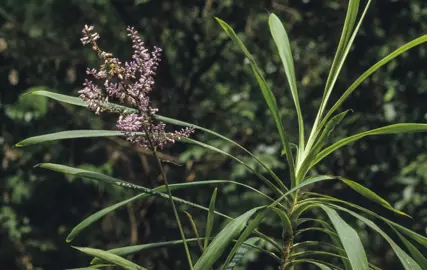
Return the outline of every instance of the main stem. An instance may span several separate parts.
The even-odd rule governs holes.
[[[286,270],[290,262],[289,260],[294,238],[294,237],[293,233],[292,235],[286,234],[286,232],[284,232],[283,239],[283,249],[282,264],[280,268],[280,270]],[[288,213],[289,217],[291,215],[298,200],[298,193],[297,193],[294,198],[294,200],[290,207],[290,211]]]
[[[162,177],[164,181],[167,193],[168,193],[169,199],[173,209],[174,214],[183,242],[186,253],[187,259],[191,270],[192,268],[193,270],[193,265],[190,252],[186,240],[184,231],[177,211],[169,185],[163,166],[157,154],[157,152],[156,148],[153,143],[148,132],[145,132],[148,140],[152,149],[153,149],[153,154],[156,160],[158,165],[161,172]]]
[[[291,248],[293,244],[293,237],[292,235],[290,236],[285,236],[286,238],[284,243],[283,258],[283,263],[281,269],[282,270],[286,270],[287,267],[289,263],[289,260]]]

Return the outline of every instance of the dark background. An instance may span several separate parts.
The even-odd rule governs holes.
[[[297,135],[296,116],[284,73],[269,32],[267,20],[270,11],[277,14],[287,28],[293,51],[302,108],[308,131],[315,116],[331,62],[337,45],[345,16],[347,1],[294,1],[272,0],[267,1],[207,0],[201,1],[145,0],[70,0],[2,0],[0,7],[0,269],[63,269],[86,265],[89,259],[65,243],[66,236],[78,222],[98,210],[129,197],[134,193],[40,169],[32,169],[39,162],[52,162],[94,170],[149,187],[161,185],[159,174],[151,155],[119,139],[68,140],[22,148],[13,148],[14,144],[29,136],[70,129],[114,129],[114,119],[108,116],[98,117],[83,108],[73,107],[40,97],[20,97],[23,92],[39,88],[75,96],[84,80],[86,66],[96,66],[97,60],[88,47],[83,47],[79,41],[83,24],[94,24],[100,35],[103,49],[125,59],[131,52],[125,29],[130,24],[139,31],[148,46],[156,45],[164,49],[164,54],[151,98],[162,114],[209,128],[232,138],[254,152],[281,176],[286,176],[287,171],[280,153],[280,142],[273,122],[248,65],[241,53],[221,30],[214,17],[221,18],[233,27],[253,54],[276,95],[286,128],[295,143]],[[427,231],[427,141],[424,134],[406,134],[367,138],[343,148],[317,166],[314,172],[342,175],[366,185],[398,208],[412,216],[413,220],[398,217],[381,208],[365,203],[362,197],[338,184],[317,184],[315,190],[373,208],[377,213],[393,219],[424,235]],[[426,44],[403,55],[377,72],[362,84],[343,108],[353,110],[336,131],[335,139],[384,125],[401,122],[427,122]],[[427,3],[422,0],[374,1],[331,97],[332,102],[365,70],[399,46],[427,32]],[[148,199],[122,208],[107,216],[77,237],[73,244],[107,249],[112,247],[177,239],[179,235],[168,202],[158,199]],[[233,179],[261,188],[255,178],[241,166],[219,155],[194,146],[177,144],[162,151],[162,157],[180,165],[166,163],[166,169],[171,182],[217,179]],[[381,237],[348,218],[350,223],[358,227],[372,262],[385,269],[401,269],[391,249]],[[181,246],[132,256],[135,262],[153,269],[185,269],[186,263],[183,250]],[[256,203],[256,197],[233,186],[220,186],[217,202],[217,208],[233,217]],[[213,190],[213,186],[175,192],[179,196],[207,205]],[[241,269],[275,269],[269,258],[252,254]],[[251,164],[252,160],[240,154],[236,149],[198,131],[194,137],[231,152]],[[200,229],[204,228],[206,213],[180,206],[192,214]],[[190,224],[182,213],[187,235],[192,235]],[[270,228],[278,231],[277,221],[271,220]],[[216,224],[216,231],[223,224],[222,220]]]

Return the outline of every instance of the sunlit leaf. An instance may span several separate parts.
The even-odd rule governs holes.
[[[343,246],[346,251],[347,256],[353,269],[364,269],[368,270],[369,269],[367,257],[363,246],[359,236],[356,231],[341,218],[336,211],[324,205],[319,205],[326,213],[331,221],[340,239]]]
[[[404,133],[427,132],[427,124],[411,123],[402,123],[398,124],[395,124],[382,127],[367,131],[342,139],[323,150],[318,154],[310,166],[313,166],[330,154],[340,148],[348,144],[363,138],[363,137],[376,135],[395,134]]]
[[[209,206],[209,210],[207,218],[205,233],[204,246],[203,244],[204,249],[206,249],[208,245],[209,241],[209,237],[210,237],[214,222],[215,203],[216,201],[217,189],[216,187],[212,195]]]
[[[98,249],[83,247],[73,247],[76,249],[91,256],[100,258],[101,259],[105,261],[110,262],[124,269],[131,270],[142,270],[147,269],[138,265],[119,256],[109,252]]]
[[[259,208],[254,208],[234,219],[223,229],[221,231],[214,239],[205,250],[202,255],[199,259],[194,266],[193,270],[203,270],[210,269],[223,253],[232,240],[240,234],[245,227],[249,219],[257,212]]]
[[[322,122],[326,122],[329,118],[342,104],[348,97],[352,93],[356,90],[357,87],[376,71],[384,65],[410,49],[419,45],[427,41],[427,34],[417,38],[405,44],[394,51],[371,67],[360,76],[344,93],[339,99],[332,107],[324,118]]]
[[[369,227],[379,233],[390,245],[406,270],[421,270],[421,267],[407,254],[383,231],[373,222],[370,220],[352,211],[340,206],[330,204],[332,208],[333,207],[341,211],[346,212],[350,214],[364,223]]]
[[[217,17],[216,19],[223,29],[227,34],[233,41],[243,52],[251,64],[252,70],[257,81],[259,85],[264,98],[268,106],[276,124],[277,129],[284,149],[286,153],[287,158],[289,167],[292,186],[296,186],[295,178],[293,157],[290,148],[289,140],[287,136],[284,131],[284,128],[279,115],[278,110],[276,99],[263,76],[261,71],[257,65],[254,59],[243,43],[231,27],[226,23]]]
[[[186,127],[192,127],[210,134],[220,138],[226,141],[231,143],[239,148],[248,154],[258,162],[263,168],[267,170],[272,177],[275,178],[276,182],[282,182],[274,172],[260,160],[252,153],[248,150],[236,142],[218,133],[213,131],[193,124],[156,114],[154,117],[156,119],[163,122]],[[79,106],[87,107],[87,104],[83,102],[83,100],[77,97],[70,96],[51,92],[47,91],[34,91],[30,94],[45,96],[61,102]],[[124,111],[131,111],[134,109],[112,103],[108,104],[116,109],[120,109]]]
[[[299,102],[297,86],[294,67],[293,58],[290,44],[288,36],[284,27],[279,18],[274,14],[270,14],[269,19],[269,25],[271,34],[273,38],[285,71],[288,82],[296,109],[298,119],[299,135],[299,150],[303,152],[305,143],[304,132],[304,123]],[[301,157],[302,152],[297,156]]]
[[[15,146],[20,147],[28,146],[29,145],[47,142],[68,139],[82,138],[103,137],[124,136],[123,131],[103,130],[71,130],[69,131],[64,131],[53,133],[32,137],[28,138],[17,143]],[[140,132],[136,132],[135,135],[144,135],[144,133]]]
[[[258,237],[253,237],[244,241],[243,245],[239,247],[233,258],[230,262],[226,267],[225,270],[233,270],[235,266],[237,266],[240,262],[245,256],[250,249],[250,246],[247,245],[257,245],[258,241],[259,243],[261,239]]]
[[[417,262],[422,269],[427,269],[427,260],[425,256],[411,243],[401,234],[395,229],[392,226],[392,228],[401,240],[406,247],[409,252],[414,260]]]

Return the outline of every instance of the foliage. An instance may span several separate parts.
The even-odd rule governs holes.
[[[221,269],[228,267],[236,253],[253,232],[258,234],[263,240],[272,244],[271,250],[259,249],[276,257],[283,270],[301,264],[311,264],[324,269],[337,268],[335,259],[340,259],[344,268],[349,269],[378,269],[369,262],[361,240],[356,230],[351,226],[338,214],[337,210],[348,213],[379,233],[389,243],[405,269],[424,269],[426,260],[420,251],[404,237],[408,237],[427,248],[427,238],[395,223],[360,206],[324,194],[300,192],[302,188],[317,182],[334,179],[339,179],[366,198],[387,208],[394,210],[389,203],[372,191],[360,184],[338,176],[322,176],[308,177],[310,170],[321,160],[341,147],[369,135],[376,135],[419,132],[427,132],[427,125],[410,123],[389,125],[344,138],[326,147],[334,129],[345,118],[346,112],[331,117],[335,111],[364,80],[383,65],[411,48],[427,41],[427,36],[423,36],[401,47],[381,60],[355,81],[328,112],[326,107],[337,79],[359,29],[369,7],[369,0],[356,25],[360,1],[354,0],[349,2],[346,18],[337,51],[328,78],[319,109],[309,136],[305,139],[304,122],[300,105],[290,44],[285,29],[276,15],[269,15],[270,30],[282,61],[297,113],[299,130],[297,150],[294,157],[289,138],[283,127],[276,99],[254,58],[232,28],[222,20],[217,19],[221,26],[246,56],[276,125],[283,148],[282,153],[286,158],[289,175],[288,180],[280,178],[271,170],[266,170],[276,182],[271,182],[249,165],[230,154],[211,145],[184,138],[180,141],[193,143],[232,158],[241,163],[256,175],[270,190],[265,192],[258,190],[264,197],[274,200],[268,203],[260,200],[258,205],[232,219],[202,251],[201,255],[193,266],[180,220],[177,215],[174,200],[193,206],[198,204],[173,197],[161,163],[159,165],[167,194],[160,196],[170,199],[186,250],[190,269],[210,269],[217,263],[233,239],[238,238],[233,248],[227,255]],[[296,249],[295,245],[304,245],[307,241],[300,235],[308,231],[323,231],[330,237],[331,245],[335,250],[323,250],[324,245],[319,243],[312,246],[316,249]],[[87,248],[78,248],[84,252],[118,266],[128,269],[138,268],[146,269],[110,252]],[[351,210],[353,207],[372,218],[377,218],[391,226],[409,249],[410,256],[372,221]],[[255,229],[260,227],[264,218],[273,212],[281,218],[282,240],[276,235],[264,234]],[[18,145],[31,144],[65,138],[57,133],[28,139]],[[93,221],[118,208],[110,207],[100,211],[78,225],[80,230],[90,225]],[[136,185],[117,180],[113,183],[129,189],[140,189]],[[56,96],[60,101],[76,104],[72,97]],[[138,199],[142,195],[154,195],[159,194],[142,187],[146,191],[130,200]],[[319,215],[320,208],[325,212],[329,222],[325,222],[325,216]],[[63,165],[58,165],[56,170],[67,173]],[[316,223],[306,226],[306,218],[310,218]],[[207,211],[220,214],[212,209],[216,206],[212,203]],[[156,147],[152,145],[152,150],[157,161]],[[263,167],[268,168],[261,160],[254,158]],[[123,110],[123,106],[117,106],[112,111]],[[126,199],[120,206],[131,202]],[[93,172],[78,175],[84,177]],[[150,140],[147,131],[144,135]],[[194,221],[193,228],[198,232]],[[115,104],[104,104],[111,107]],[[317,236],[314,241],[321,240]],[[183,123],[188,127],[192,124]],[[232,142],[240,147],[238,143]],[[46,168],[50,167],[42,164]]]
[[[265,28],[268,16],[266,9],[277,14],[286,22],[296,63],[295,70],[305,122],[314,118],[312,114],[319,105],[319,89],[327,73],[339,30],[340,14],[346,14],[342,1],[292,3],[292,9],[283,1],[266,1],[242,6],[236,1],[224,1],[216,5],[174,3],[170,1],[149,1],[134,7],[132,1],[124,3],[93,1],[85,5],[60,1],[43,2],[29,1],[24,5],[8,0],[2,6],[10,17],[0,23],[9,48],[1,53],[2,76],[2,112],[15,101],[22,91],[34,85],[46,85],[52,90],[69,94],[75,91],[83,77],[86,54],[78,47],[76,34],[84,23],[93,22],[103,31],[102,36],[119,42],[109,44],[113,51],[122,52],[120,31],[130,24],[141,30],[150,44],[161,44],[168,55],[160,70],[156,97],[163,114],[194,122],[224,134],[250,149],[280,176],[288,172],[281,159],[279,137],[272,132],[275,126],[255,89],[257,82],[246,75],[251,71],[226,37],[219,35],[212,16],[218,16],[231,24],[239,33],[253,55],[278,99],[278,108],[291,141],[297,142],[296,123],[291,96],[280,93],[285,84],[279,57],[270,53],[275,47]],[[72,227],[84,216],[132,195],[122,189],[80,181],[76,176],[66,178],[74,183],[61,181],[59,175],[40,170],[29,170],[35,162],[58,162],[127,179],[135,183],[141,183],[140,175],[144,175],[144,185],[158,187],[156,170],[138,169],[146,154],[151,162],[150,153],[132,151],[119,140],[85,140],[65,141],[33,146],[25,151],[11,146],[26,136],[69,129],[110,129],[109,121],[100,121],[83,110],[48,102],[50,114],[26,123],[5,114],[1,120],[2,128],[3,164],[2,199],[3,219],[1,235],[2,243],[1,255],[3,268],[15,268],[22,263],[56,269],[84,262],[85,258],[67,250],[63,240]],[[414,220],[392,217],[423,234],[426,225],[425,198],[424,159],[419,150],[425,143],[422,136],[413,135],[372,137],[340,149],[313,168],[312,173],[345,174],[366,184],[395,206],[413,216]],[[371,128],[397,122],[424,122],[423,104],[425,79],[420,71],[425,58],[425,47],[419,47],[380,69],[359,86],[355,96],[343,105],[354,110],[345,117],[333,134],[338,138],[366,131]],[[330,100],[337,99],[354,76],[425,30],[425,8],[422,1],[396,1],[389,3],[376,2],[372,8],[336,84],[337,91],[332,92]],[[174,239],[177,235],[161,201],[142,200],[105,218],[77,241],[84,241],[83,245],[111,247],[111,243],[135,244],[135,236],[141,242]],[[179,167],[166,162],[172,181],[233,178],[266,190],[243,165],[232,164],[215,152],[183,144],[162,157],[175,163],[180,162],[186,165]],[[234,217],[258,202],[259,197],[231,185],[220,187],[216,208]],[[357,226],[368,253],[372,255],[376,264],[387,269],[395,265],[397,257],[389,256],[387,242],[372,234],[367,238],[364,224],[345,219],[353,226]],[[168,269],[184,258],[179,247],[171,250],[133,256],[142,265],[152,264]],[[331,195],[364,204],[387,217],[391,215],[368,203],[362,201],[356,192],[343,192],[342,181],[322,181],[313,187],[317,190],[327,190]],[[197,138],[234,155],[265,176],[267,171],[254,160],[240,153],[234,146],[206,136],[199,132]],[[250,251],[246,257],[250,259],[252,267],[275,265],[274,258]],[[190,198],[208,206],[212,189],[201,188]],[[272,232],[278,233],[274,216],[267,216],[262,223]],[[206,219],[195,210],[191,210],[197,224],[202,227]],[[142,223],[135,227],[131,216],[141,210]],[[12,74],[18,74],[18,85],[11,85]],[[35,204],[46,210],[42,213],[34,209]],[[173,157],[183,150],[185,154],[179,159]],[[188,198],[190,193],[184,192],[180,196]],[[223,224],[222,219],[217,219],[216,226]],[[188,223],[187,234],[193,233]]]

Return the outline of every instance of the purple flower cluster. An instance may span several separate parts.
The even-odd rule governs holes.
[[[112,54],[102,51],[98,45],[97,41],[100,37],[98,33],[94,32],[94,27],[85,25],[82,31],[83,35],[81,41],[84,45],[91,44],[93,49],[98,55],[103,62],[99,69],[87,69],[87,73],[93,80],[86,79],[83,85],[84,88],[79,91],[80,97],[88,104],[88,108],[98,114],[105,111],[112,112],[118,112],[120,115],[116,125],[119,130],[123,131],[128,141],[129,141],[145,148],[160,147],[160,148],[169,143],[174,143],[175,140],[187,137],[194,132],[194,128],[188,128],[170,133],[165,131],[165,124],[161,122],[155,123],[153,115],[159,110],[151,107],[150,100],[148,94],[152,89],[154,82],[154,78],[161,59],[161,49],[157,47],[150,53],[136,30],[132,27],[128,27],[127,31],[132,43],[133,53],[131,61],[122,63],[118,58],[114,58]],[[136,112],[121,111],[113,106],[108,106],[109,101],[115,101],[134,108]],[[137,135],[136,132],[144,132],[145,136]]]

